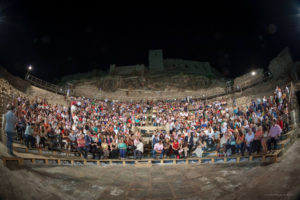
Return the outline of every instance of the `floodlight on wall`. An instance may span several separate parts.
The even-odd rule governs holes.
[[[32,66],[30,65],[28,68],[29,72],[30,71],[32,70]]]
[[[251,73],[252,76],[255,76],[256,74],[255,70],[254,72],[253,70]]]

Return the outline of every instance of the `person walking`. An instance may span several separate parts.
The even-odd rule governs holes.
[[[10,155],[14,156],[13,151],[12,145],[13,137],[16,133],[15,126],[16,128],[17,118],[15,116],[14,111],[15,107],[13,105],[9,104],[7,106],[7,110],[8,110],[6,114],[5,115],[5,131],[7,139],[7,147]]]

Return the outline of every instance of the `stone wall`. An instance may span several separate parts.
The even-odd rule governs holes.
[[[263,69],[257,69],[250,72],[238,77],[234,79],[234,86],[235,88],[239,86],[240,88],[243,87],[256,83],[262,80],[264,76],[263,73]],[[255,72],[255,75],[251,74],[254,72]]]
[[[126,101],[135,100],[145,100],[150,99],[148,100],[173,99],[182,99],[188,97],[186,96],[190,96],[193,98],[203,98],[214,95],[222,94],[225,92],[225,88],[219,87],[215,87],[207,89],[201,89],[190,91],[192,90],[174,90],[176,89],[168,90],[156,90],[158,91],[139,89],[118,89],[115,91],[105,91],[98,88],[92,83],[84,83],[75,87],[74,91],[76,95],[80,96],[84,96],[90,98],[104,99],[113,100],[122,100]]]
[[[31,98],[35,98],[36,97],[43,99],[47,99],[47,102],[53,105],[57,104],[66,105],[67,105],[67,101],[66,101],[64,96],[62,95],[57,94],[31,85],[31,86],[27,88],[26,93],[27,96]]]
[[[293,67],[293,71],[292,76],[294,79],[294,81],[299,81],[300,79],[300,61],[298,61],[294,63]]]
[[[159,72],[164,71],[163,54],[162,50],[149,50],[149,56],[148,60],[149,64],[149,68],[150,72]]]
[[[189,60],[177,59],[164,59],[164,66],[166,71],[171,72],[179,72],[196,74],[200,74],[205,76],[210,75],[214,75],[215,72],[212,69],[209,63],[210,62],[202,62]]]
[[[65,105],[66,103],[64,96],[55,93],[36,87],[32,85],[27,81],[15,76],[14,76],[8,72],[4,68],[0,67],[0,86],[6,90],[6,94],[11,97],[14,98],[18,96],[22,96],[30,99],[34,99],[36,97],[42,98],[46,98],[50,104],[61,104]]]
[[[110,65],[110,74],[115,75],[143,75],[145,71],[145,66],[144,64],[140,64],[129,66],[116,66],[115,64],[111,64],[113,65]]]
[[[269,65],[269,69],[273,75],[274,78],[276,79],[280,77],[283,74],[290,71],[293,66],[293,61],[288,48],[285,48],[284,50],[280,52],[278,56],[271,60],[271,61]]]
[[[18,77],[14,76],[7,71],[7,70],[0,66],[0,78],[2,78],[6,80],[9,84],[18,90],[24,92],[26,92],[27,88],[30,87],[31,84],[28,82]]]

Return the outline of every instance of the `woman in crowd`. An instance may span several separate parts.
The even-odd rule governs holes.
[[[82,153],[80,154],[84,156],[85,156],[85,141],[83,133],[82,135],[81,133],[77,139],[77,148],[78,152]]]
[[[239,130],[237,135],[236,138],[236,153],[239,154],[241,153],[243,157],[244,155],[244,135],[242,131],[240,130]]]
[[[262,152],[263,154],[267,154],[267,142],[269,138],[268,136],[269,130],[266,126],[265,130],[263,127],[263,135],[261,140]]]
[[[171,151],[172,147],[169,139],[167,137],[163,144],[163,151],[164,157],[170,157],[171,153]]]
[[[175,154],[176,158],[179,159],[179,150],[180,148],[179,143],[177,139],[176,138],[172,145],[172,149],[174,154]]]
[[[121,136],[120,141],[118,145],[118,148],[120,152],[120,156],[123,161],[126,157],[126,154],[127,146],[125,142],[124,141],[123,136],[122,138]]]
[[[260,152],[261,142],[264,133],[263,132],[262,126],[259,126],[256,132],[255,133],[254,139],[252,144],[253,146],[253,152],[256,152],[258,154]]]
[[[119,152],[118,151],[118,145],[115,140],[114,138],[112,142],[110,145],[110,157],[114,159],[117,159],[118,157]]]
[[[199,140],[196,144],[197,145],[196,148],[192,153],[196,154],[197,157],[202,157],[203,152],[206,147],[206,145],[205,141],[203,141]]]
[[[235,153],[236,142],[234,134],[231,133],[233,132],[227,132],[228,139],[225,147],[226,148],[225,153],[227,153],[228,156],[230,156]],[[230,150],[228,153],[229,148]]]
[[[107,159],[108,158],[110,153],[109,150],[109,146],[106,141],[106,139],[104,139],[101,144],[102,149],[103,153],[104,159]]]

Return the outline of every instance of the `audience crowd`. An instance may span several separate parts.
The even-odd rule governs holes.
[[[18,119],[17,130],[18,136],[28,147],[35,148],[62,149],[70,151],[78,151],[87,159],[88,153],[92,153],[94,159],[106,158],[124,159],[130,155],[134,155],[134,158],[141,159],[145,154],[142,134],[134,128],[148,125],[160,127],[164,127],[164,131],[156,131],[152,136],[151,142],[152,146],[151,154],[154,158],[173,157],[180,158],[194,155],[201,158],[204,151],[213,150],[219,151],[219,155],[229,156],[233,154],[246,154],[269,153],[276,150],[280,135],[288,131],[289,118],[288,107],[288,102],[289,91],[287,86],[283,91],[278,86],[273,95],[252,100],[246,107],[228,107],[225,101],[209,102],[191,99],[183,100],[163,101],[119,102],[112,102],[88,99],[83,97],[76,98],[71,96],[70,106],[56,105],[49,105],[45,99],[36,99],[30,102],[27,98],[18,97],[16,105],[16,115]]]

